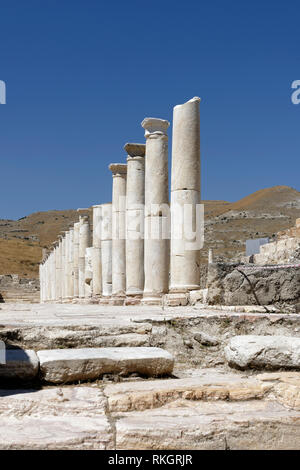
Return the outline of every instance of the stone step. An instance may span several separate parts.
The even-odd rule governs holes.
[[[165,449],[180,450],[222,450],[226,449],[239,450],[287,450],[300,449],[300,411],[289,410],[280,404],[273,401],[263,400],[254,400],[239,402],[207,402],[201,401],[197,402],[179,399],[177,402],[155,409],[125,413],[114,413],[113,417],[116,421],[116,449],[129,450]]]
[[[106,401],[98,388],[86,387],[77,387],[56,388],[40,390],[0,390],[0,416],[1,420],[0,433],[0,449],[45,449],[88,449],[101,450],[114,448],[114,439],[112,426],[105,413]]]
[[[132,348],[121,347],[117,348],[93,348],[71,349],[60,349],[39,351],[37,354],[40,362],[40,371],[44,380],[51,383],[66,383],[81,380],[96,379],[100,377],[104,374],[122,374],[137,373],[148,376],[159,376],[171,374],[174,364],[174,360],[170,353],[160,348],[144,347]]]
[[[263,398],[272,389],[271,378],[267,381],[262,381],[255,378],[245,376],[233,373],[215,370],[200,369],[197,376],[178,379],[170,379],[150,380],[138,382],[126,382],[115,384],[105,385],[104,392],[108,400],[108,404],[110,412],[141,411],[148,409],[157,408],[182,398],[190,401],[207,400],[225,400],[238,401]]]

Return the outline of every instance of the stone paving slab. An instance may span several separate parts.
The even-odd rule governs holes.
[[[26,381],[34,379],[37,376],[39,368],[39,362],[38,358],[36,354],[33,350],[11,349],[7,349],[5,353],[6,359],[6,364],[0,364],[0,382],[8,380],[21,380]]]
[[[255,400],[239,402],[198,402],[183,400],[179,400],[158,409],[115,414],[116,420],[116,448],[128,450],[141,449],[180,450],[184,449],[193,450],[220,450],[224,449],[249,450],[279,450],[300,449],[300,412],[287,409],[276,402],[261,400]]]
[[[248,377],[243,375],[207,369],[205,370],[198,370],[197,376],[180,379],[150,380],[145,381],[113,384],[107,385],[104,389],[104,393],[108,400],[109,412],[138,411],[142,411],[148,409],[157,408],[180,399],[196,401],[201,400],[223,400],[240,401],[254,399],[262,399],[272,387],[271,382],[257,380],[256,377]]]
[[[149,347],[127,348],[120,347],[118,348],[93,348],[71,349],[62,349],[39,351],[37,353],[40,363],[40,372],[45,381],[53,383],[66,383],[81,380],[95,379],[107,373],[111,373],[116,374],[120,373],[126,375],[134,372],[148,376],[158,376],[172,373],[174,364],[174,360],[171,354],[162,349]]]

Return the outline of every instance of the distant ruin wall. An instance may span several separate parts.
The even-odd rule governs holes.
[[[258,300],[260,305],[295,305],[300,303],[300,267],[288,267],[280,268],[277,266],[266,268],[262,266],[252,266],[254,265],[242,266],[240,264],[214,263],[209,265],[207,284],[208,289],[207,300],[207,304],[236,305],[256,305]]]
[[[24,302],[37,303],[40,301],[39,284],[39,279],[33,279],[21,278],[17,275],[13,274],[9,274],[7,275],[0,275],[0,303],[13,303]]]

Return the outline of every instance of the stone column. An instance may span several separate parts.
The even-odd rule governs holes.
[[[86,247],[85,258],[85,299],[91,299],[92,295],[92,281],[93,277],[92,266],[92,257],[93,247],[88,247],[87,249]]]
[[[40,303],[44,303],[43,283],[43,265],[42,261],[39,265],[39,275],[40,293]]]
[[[90,231],[89,220],[87,216],[80,216],[79,242],[79,298],[85,298],[85,254],[86,248],[90,247]]]
[[[69,300],[69,261],[68,263],[69,255],[69,231],[65,231],[65,249],[64,264],[65,262],[64,271],[64,302],[68,302]]]
[[[100,297],[102,293],[102,278],[101,255],[101,205],[94,205],[93,208],[93,249],[91,253],[92,259],[92,271],[93,275],[92,280],[92,289],[93,297]]]
[[[51,293],[51,300],[53,303],[56,299],[56,274],[55,257],[54,250],[52,247],[52,250],[50,254],[50,273]]]
[[[74,247],[73,243],[74,239],[74,231],[73,227],[69,229],[68,234],[68,242],[67,263],[67,297],[69,301],[73,301],[74,291],[74,287],[73,266],[73,251]]]
[[[61,236],[61,284],[61,297],[62,303],[65,299],[66,293],[66,279],[65,281],[66,275],[66,249],[66,243],[65,234],[64,232]]]
[[[56,275],[56,296],[55,301],[58,302],[61,300],[61,257],[60,253],[61,249],[61,246],[59,242],[56,242],[55,251],[55,255]]]
[[[101,303],[107,303],[111,295],[112,291],[112,204],[102,204],[101,207],[102,216],[101,227],[101,257],[102,279],[102,294]]]
[[[145,144],[128,143],[123,147],[127,153],[127,175],[126,198],[126,304],[134,304],[138,303],[142,297],[144,288],[144,214],[145,192]]]
[[[111,303],[115,305],[122,305],[125,299],[126,283],[126,184],[127,164],[110,164],[108,168],[112,171],[113,177],[112,204],[112,298]]]
[[[144,254],[145,284],[142,303],[147,304],[157,305],[161,304],[163,294],[168,292],[169,266],[169,213],[168,174],[168,143],[167,130],[169,126],[169,122],[165,120],[153,118],[145,118],[141,125],[145,129],[146,145],[145,174],[145,231]]]
[[[79,265],[78,267],[79,261],[79,238],[80,222],[76,222],[78,223],[74,223],[73,247],[73,279],[74,283],[73,287],[74,299],[77,299],[79,296]]]
[[[199,219],[197,215],[197,207],[200,203],[200,119],[199,108],[200,98],[196,97],[185,103],[174,107],[173,120],[172,163],[171,194],[171,253],[170,276],[170,292],[185,295],[188,291],[200,288],[200,252],[198,235],[196,239],[196,226],[199,227]]]

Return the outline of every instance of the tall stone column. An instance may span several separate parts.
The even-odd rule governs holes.
[[[157,305],[161,304],[163,294],[168,292],[169,268],[169,215],[168,206],[169,202],[168,185],[168,143],[167,130],[169,126],[169,122],[165,120],[153,118],[145,118],[141,125],[145,129],[146,145],[145,174],[145,231],[144,254],[145,281],[143,298],[142,303],[147,304]]]
[[[85,258],[85,298],[86,300],[91,299],[92,295],[92,281],[93,277],[92,266],[92,257],[93,247],[88,247],[87,249],[86,247]]]
[[[65,245],[64,262],[65,266],[64,267],[64,299],[63,297],[64,302],[68,302],[69,300],[69,261],[68,263],[69,257],[69,231],[65,231]]]
[[[68,234],[68,241],[67,262],[67,295],[68,301],[72,301],[73,300],[74,292],[74,287],[73,266],[73,254],[74,244],[73,246],[74,238],[74,231],[73,227],[69,229]]]
[[[89,220],[87,216],[80,216],[79,242],[79,264],[78,262],[79,268],[79,298],[85,298],[85,254],[86,250],[90,245],[90,231]]]
[[[39,275],[40,293],[40,303],[44,303],[44,288],[43,284],[44,280],[43,273],[43,263],[42,261],[39,265]]]
[[[111,303],[118,305],[123,304],[125,299],[126,283],[126,210],[126,184],[127,164],[110,164],[108,168],[112,171],[113,177],[112,204],[112,299]]]
[[[110,203],[108,204],[102,204],[101,207],[102,218],[101,223],[101,257],[102,279],[102,294],[101,303],[106,303],[110,297],[112,292],[112,204]]]
[[[79,296],[79,238],[80,222],[76,222],[78,223],[74,223],[73,247],[73,279],[74,283],[73,287],[74,299],[77,299]]]
[[[56,274],[55,257],[54,250],[52,247],[52,250],[50,254],[50,273],[51,293],[51,300],[53,303],[56,299]]]
[[[92,280],[92,289],[93,297],[100,297],[102,293],[102,278],[101,255],[101,205],[94,205],[93,208],[93,249],[91,253],[92,259],[92,271],[93,275]]]
[[[61,297],[62,303],[65,299],[66,295],[66,246],[66,241],[65,234],[64,232],[61,236]]]
[[[123,147],[127,153],[127,175],[126,198],[126,304],[134,304],[138,303],[142,297],[144,288],[144,214],[145,192],[145,144],[128,143]]]
[[[196,226],[199,227],[199,222],[197,210],[201,201],[200,194],[200,117],[199,108],[200,98],[196,97],[185,103],[174,107],[173,120],[172,161],[171,194],[171,252],[170,275],[170,293],[184,294],[191,290],[200,289],[200,253],[199,242],[196,232]]]
[[[61,246],[59,242],[56,242],[55,247],[55,257],[56,277],[56,296],[55,301],[58,302],[61,300],[61,256],[60,254]]]

